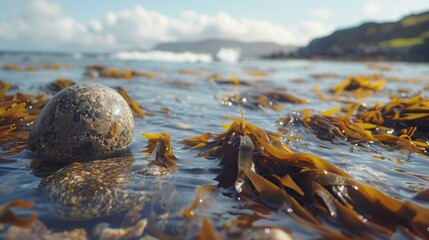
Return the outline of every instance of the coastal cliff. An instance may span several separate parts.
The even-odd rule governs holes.
[[[269,56],[269,58],[285,58],[289,57],[310,58],[345,59],[362,60],[392,60],[429,62],[429,11],[421,13],[407,16],[395,22],[376,23],[372,22],[364,23],[359,26],[335,31],[330,35],[312,40],[306,47],[301,48],[296,52],[292,54],[285,54],[279,53]]]

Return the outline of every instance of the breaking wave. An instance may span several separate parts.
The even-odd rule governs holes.
[[[209,54],[201,53],[183,52],[179,53],[164,51],[120,51],[110,55],[109,57],[114,59],[127,60],[137,60],[156,61],[179,62],[187,62],[194,63],[198,62],[209,63],[213,61],[213,57]]]
[[[235,63],[239,61],[241,53],[240,49],[228,48],[222,48],[217,52],[216,57],[219,61],[231,63]]]

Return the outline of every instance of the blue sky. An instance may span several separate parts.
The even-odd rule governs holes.
[[[385,21],[396,20],[405,15],[429,10],[429,0],[359,0],[339,1],[330,0],[318,1],[304,0],[296,1],[274,0],[189,0],[174,1],[160,0],[145,1],[129,0],[106,0],[76,1],[64,0],[57,1],[49,0],[0,0],[0,50],[53,50],[76,51],[106,51],[135,48],[149,48],[160,42],[171,41],[195,41],[207,38],[224,38],[245,41],[271,41],[283,44],[306,45],[311,39],[329,34],[336,29],[353,26],[366,21]]]

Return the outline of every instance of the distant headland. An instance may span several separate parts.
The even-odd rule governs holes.
[[[293,52],[277,52],[266,56],[267,58],[274,59],[288,58],[339,59],[362,60],[387,60],[400,61],[429,62],[429,11],[421,13],[407,16],[395,22],[376,23],[372,22],[364,23],[359,26],[335,31],[331,35],[319,38],[313,40],[305,47],[300,48]]]

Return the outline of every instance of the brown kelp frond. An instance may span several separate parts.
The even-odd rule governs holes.
[[[369,69],[385,71],[391,71],[395,69],[395,68],[392,64],[382,63],[375,63],[365,62],[365,66]]]
[[[256,82],[259,82],[264,81],[271,76],[271,74],[265,71],[257,70],[259,69],[255,69],[245,68],[247,69],[243,69],[243,73],[244,73],[249,76],[253,77]]]
[[[308,179],[302,183],[308,188],[312,184],[316,183],[330,191],[332,195],[336,198],[338,202],[347,207],[354,206],[351,209],[360,214],[359,219],[378,225],[376,229],[378,231],[383,228],[389,231],[394,231],[401,226],[409,229],[416,236],[426,239],[429,235],[427,228],[429,225],[429,209],[420,206],[409,202],[405,202],[388,196],[376,189],[370,186],[349,178],[339,176],[333,173],[323,172],[316,170],[301,172],[297,178],[302,179]],[[331,215],[338,215],[338,211]]]
[[[213,224],[208,218],[204,217],[202,220],[202,223],[200,228],[198,232],[198,239],[205,240],[215,240],[222,239],[219,235]]]
[[[216,190],[218,190],[217,186],[209,185],[202,185],[197,187],[194,192],[195,197],[193,201],[186,207],[181,210],[181,216],[186,219],[185,223],[186,228],[191,228],[192,235],[195,234],[198,239],[223,239],[226,237],[220,237],[222,234],[217,229],[212,221],[208,218],[208,214],[207,209],[212,206],[216,206],[216,201],[214,197]],[[226,228],[226,223],[224,222],[222,226],[221,225],[222,229]]]
[[[180,75],[191,76],[202,76],[203,74],[204,73],[200,70],[194,70],[186,69],[183,69],[178,71],[178,72]]]
[[[103,225],[97,225],[101,228],[99,231],[99,235],[97,239],[102,240],[117,239],[115,240],[126,239],[135,239],[141,237],[146,228],[148,223],[148,219],[141,219],[136,223],[132,226],[125,227],[119,228],[112,228],[107,225],[105,228],[100,227]],[[64,239],[73,239],[73,237],[64,237]],[[81,230],[79,229],[75,229],[74,231]],[[83,238],[83,235],[82,237],[83,239],[87,239],[88,238]]]
[[[313,92],[315,97],[326,101],[330,99],[327,95],[320,92],[320,89],[319,84],[315,83],[313,87]]]
[[[333,86],[330,91],[334,94],[335,99],[340,95],[346,91],[353,93],[356,98],[360,98],[367,97],[374,92],[379,92],[384,88],[385,82],[384,78],[378,75],[372,75],[368,76],[352,76],[348,77],[342,82]]]
[[[311,74],[311,77],[317,79],[330,78],[334,78],[338,77],[338,74],[334,72],[327,72],[323,73],[317,73]]]
[[[321,140],[325,140],[332,141],[336,139],[342,140],[346,140],[353,142],[361,142],[365,141],[374,142],[378,142],[366,128],[360,122],[356,122],[344,115],[339,115],[335,116],[334,114],[340,110],[338,108],[334,108],[319,114],[314,114],[309,110],[302,111],[295,115],[284,118],[280,118],[278,121],[282,128],[278,129],[283,132],[287,132],[286,125],[292,123],[294,124],[299,123],[308,129]]]
[[[155,152],[155,160],[151,163],[168,168],[172,172],[177,171],[177,165],[176,160],[177,158],[173,152],[171,138],[169,134],[165,132],[162,132],[157,134],[153,134],[142,132],[140,133],[148,140],[148,144],[143,152],[149,155]]]
[[[416,194],[413,198],[415,200],[417,200],[423,202],[429,203],[429,188],[426,188],[426,189]]]
[[[125,88],[121,87],[116,87],[117,92],[124,98],[130,107],[135,117],[144,118],[146,114],[147,115],[151,116],[154,115],[153,113],[145,110],[132,98],[129,96],[128,92]]]
[[[6,95],[12,85],[3,83],[0,86],[0,146],[3,151],[0,156],[12,155],[20,152],[26,148],[30,125],[31,125],[41,110],[48,100],[42,95],[37,96],[18,93],[11,95]]]
[[[235,105],[242,106],[249,109],[257,109],[261,110],[269,108],[275,111],[279,111],[283,108],[285,103],[303,104],[307,103],[307,100],[293,95],[282,90],[276,90],[269,90],[261,91],[260,90],[254,91],[245,91],[240,94],[236,93],[225,95],[221,102],[224,105],[229,105],[227,106]]]
[[[234,153],[234,149],[240,141],[240,136],[244,136],[248,135],[252,140],[252,141],[257,143],[257,147],[263,147],[262,144],[266,143],[272,147],[272,154],[281,153],[292,153],[292,151],[289,147],[282,143],[283,135],[269,131],[265,131],[259,127],[245,121],[243,115],[241,119],[227,116],[227,118],[233,121],[223,133],[213,134],[207,133],[180,141],[181,144],[185,144],[185,149],[197,150],[197,149],[201,150],[200,155],[209,158],[219,158],[221,155],[221,163],[227,165],[231,164],[228,159],[230,158],[230,154],[226,154],[229,152],[233,155],[238,153]],[[233,161],[232,165],[236,165]]]
[[[194,218],[200,209],[201,210],[202,210],[207,207],[207,204],[210,204],[210,199],[212,198],[212,194],[217,190],[217,187],[212,185],[203,185],[196,187],[196,188],[194,192],[195,197],[191,204],[187,207],[182,210],[182,216],[186,218]]]
[[[383,105],[382,103],[375,104],[371,107],[360,111],[356,114],[356,119],[361,122],[376,125],[378,128],[391,129],[390,131],[384,131],[381,133],[372,130],[376,138],[384,140],[389,146],[398,145],[404,147],[409,150],[415,152],[423,152],[427,154],[429,147],[428,141],[429,139],[429,98],[425,98],[420,94],[406,98],[396,96],[392,97],[391,101]]]
[[[26,69],[24,68],[20,65],[16,64],[6,63],[2,65],[2,69],[4,70],[15,71],[22,71]]]
[[[98,77],[105,78],[125,79],[129,79],[137,77],[141,77],[149,79],[152,79],[156,77],[155,73],[134,70],[128,69],[120,70],[114,67],[107,67],[103,65],[98,64],[94,64],[86,67],[86,72],[83,74],[87,77],[92,78],[100,78]]]
[[[16,239],[44,239],[49,240],[62,239],[85,240],[89,239],[87,232],[84,228],[76,228],[69,231],[55,232],[50,229],[46,226],[40,221],[36,219],[32,224],[25,228],[17,226],[12,226],[8,228],[5,235],[5,239],[11,240]],[[114,239],[113,237],[108,239]]]
[[[58,64],[43,64],[40,66],[29,65],[25,66],[19,65],[21,64],[4,63],[1,68],[4,70],[15,71],[21,71],[32,72],[43,69],[52,70],[60,70],[66,68],[72,68],[72,65],[70,64],[66,64],[62,65]]]
[[[167,80],[163,82],[166,84],[171,85],[172,85],[179,88],[188,88],[196,86],[196,84],[192,82],[188,81],[180,80]]]
[[[59,78],[54,81],[48,84],[47,88],[51,93],[55,94],[64,89],[77,83],[69,79],[65,78]]]
[[[14,214],[11,208],[16,207],[24,209],[30,208],[33,204],[33,202],[31,201],[25,201],[18,199],[16,199],[3,204],[4,205],[0,205],[0,223],[5,224],[9,224],[21,227],[26,227],[33,223],[33,222],[37,220],[37,214],[33,213],[29,216],[26,218],[22,218]]]
[[[61,65],[59,64],[44,64],[41,66],[45,69],[52,70],[61,70],[63,68],[70,68],[73,66],[70,64]]]
[[[201,149],[206,147],[208,143],[213,142],[211,141],[216,140],[217,137],[214,135],[210,133],[204,133],[204,134],[197,136],[191,137],[187,139],[179,141],[180,144],[185,144],[184,148],[193,150],[196,149]]]
[[[429,209],[407,202],[401,201],[386,195],[374,188],[356,181],[347,173],[333,164],[319,157],[309,153],[295,153],[281,142],[281,134],[266,132],[257,126],[245,121],[243,116],[240,118],[227,117],[233,121],[223,133],[213,134],[206,134],[181,141],[185,144],[190,144],[204,153],[215,151],[226,171],[231,177],[231,171],[236,180],[231,183],[237,194],[244,199],[253,200],[278,213],[287,215],[315,232],[319,233],[321,237],[334,236],[341,238],[353,237],[368,238],[387,238],[404,228],[410,236],[420,238],[428,238],[429,214]],[[337,118],[330,116],[338,110],[330,110],[320,115],[316,118],[307,111],[304,115],[303,119],[304,124],[315,124],[310,121],[319,121],[328,126],[339,128],[338,133],[333,130],[332,134],[341,134],[365,141],[382,141],[357,123],[351,122],[347,117]],[[415,129],[410,129],[403,134],[413,135]],[[221,175],[216,179],[222,182],[222,177],[227,175]]]
[[[254,84],[248,81],[244,81],[239,79],[237,75],[232,75],[231,77],[227,78],[222,76],[218,74],[212,74],[208,76],[208,79],[211,83],[215,84],[224,85],[243,86],[254,86]]]
[[[425,98],[420,94],[407,98],[403,98],[399,96],[395,96],[386,104],[377,104],[365,110],[361,111],[357,114],[357,118],[365,122],[371,123],[379,125],[383,125],[388,127],[397,128],[398,126],[407,127],[415,126],[422,129],[419,131],[427,131],[429,126],[429,98]]]
[[[429,147],[428,139],[429,135],[422,126],[425,122],[420,123],[419,121],[426,121],[426,117],[419,114],[414,115],[413,122],[404,120],[393,122],[389,116],[385,121],[385,110],[377,104],[370,110],[366,109],[362,110],[359,105],[354,105],[343,109],[346,113],[339,113],[337,108],[332,109],[320,114],[314,114],[308,110],[302,111],[298,114],[277,120],[280,124],[279,130],[286,133],[290,131],[286,127],[290,122],[299,123],[320,139],[330,141],[347,141],[353,143],[373,143],[386,147],[386,146],[405,150],[412,152],[426,154]],[[358,112],[355,116],[356,111]]]

